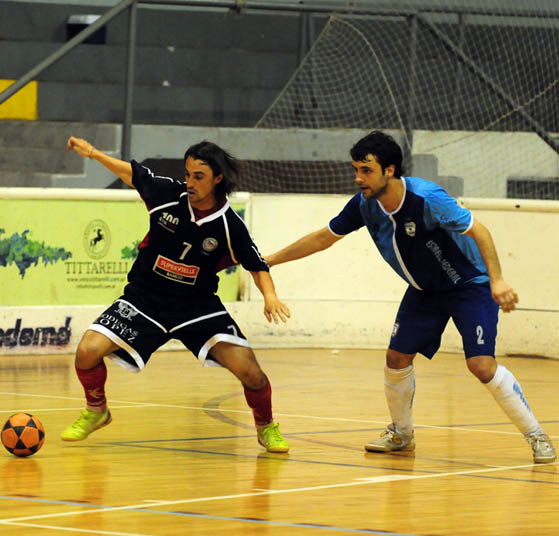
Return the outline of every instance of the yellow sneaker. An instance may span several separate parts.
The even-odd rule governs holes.
[[[61,439],[65,441],[80,441],[86,439],[90,433],[107,425],[112,422],[112,417],[110,412],[108,409],[104,412],[100,413],[84,409],[79,418],[70,426],[61,433]]]
[[[267,452],[286,453],[289,451],[289,445],[283,437],[279,429],[279,423],[272,423],[257,431],[257,435],[259,444],[266,448]]]

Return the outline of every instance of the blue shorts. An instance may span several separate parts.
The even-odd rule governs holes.
[[[404,295],[397,314],[390,342],[389,348],[402,353],[409,354],[420,353],[431,359],[440,347],[441,337],[449,319],[452,318],[462,338],[464,351],[466,358],[483,355],[494,356],[499,307],[492,297],[489,284],[474,284],[445,292],[431,292],[419,291],[410,286]]]

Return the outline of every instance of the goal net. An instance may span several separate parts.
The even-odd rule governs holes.
[[[396,1],[390,7],[369,13],[335,14],[327,19],[310,50],[285,87],[257,124],[256,129],[289,129],[283,133],[301,136],[302,159],[248,162],[243,187],[253,191],[284,192],[343,193],[355,191],[349,153],[350,146],[370,130],[381,129],[393,134],[404,150],[406,175],[417,175],[439,183],[455,196],[559,199],[559,113],[559,4],[554,0],[515,0],[514,7],[490,8],[495,2],[480,2],[477,9],[456,6],[472,3],[441,1],[435,9],[400,7]]]

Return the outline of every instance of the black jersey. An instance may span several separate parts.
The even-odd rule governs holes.
[[[235,264],[240,264],[248,271],[269,271],[268,265],[262,258],[245,224],[227,202],[217,211],[196,221],[194,211],[189,201],[185,183],[166,177],[156,176],[152,171],[132,160],[132,182],[147,206],[150,218],[149,232],[139,246],[139,254],[129,273],[127,291],[170,307],[175,304],[179,307],[191,298],[200,298],[216,292],[218,283],[217,271]]]

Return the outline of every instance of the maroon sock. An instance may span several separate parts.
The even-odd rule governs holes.
[[[92,369],[80,369],[76,367],[76,373],[84,389],[88,407],[103,407],[107,402],[104,388],[107,375],[107,370],[104,361],[101,361],[101,363]]]
[[[271,394],[272,394],[271,385],[266,376],[266,385],[260,389],[254,390],[244,387],[244,391],[245,397],[249,406],[253,412],[255,423],[258,426],[266,425],[273,422]]]

